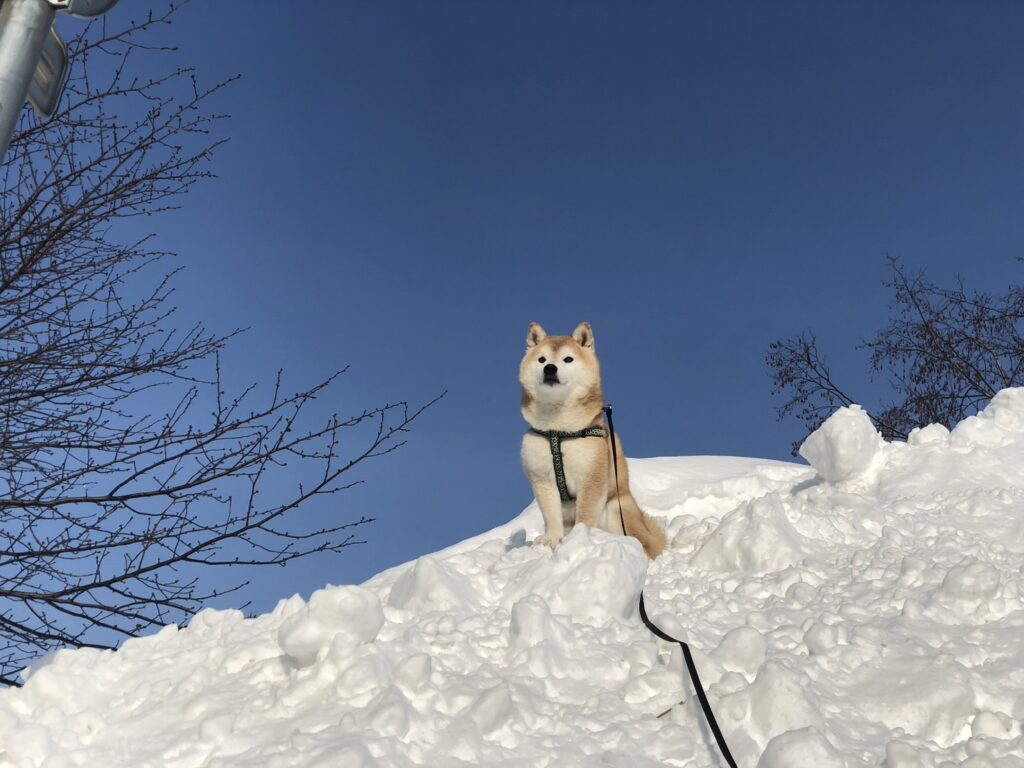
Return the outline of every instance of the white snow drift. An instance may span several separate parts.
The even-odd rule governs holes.
[[[333,768],[481,766],[694,766],[723,766],[683,673],[678,650],[653,638],[638,621],[634,604],[643,587],[652,616],[669,632],[688,639],[733,752],[742,768],[948,768],[1024,768],[1024,389],[1003,390],[984,412],[949,431],[936,425],[915,432],[906,444],[885,444],[858,408],[839,410],[801,449],[813,468],[776,462],[708,457],[630,461],[637,498],[668,528],[672,549],[650,565],[637,542],[577,528],[554,553],[527,545],[542,527],[536,506],[495,531],[385,573],[361,586],[333,587],[284,601],[270,614],[247,620],[237,611],[203,612],[185,630],[172,627],[111,652],[61,651],[25,672],[25,687],[0,692],[0,768]]]

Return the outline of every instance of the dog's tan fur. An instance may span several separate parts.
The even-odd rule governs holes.
[[[522,445],[522,460],[544,518],[546,531],[535,543],[556,547],[576,522],[623,535],[619,514],[620,502],[628,534],[639,540],[650,558],[657,558],[666,546],[666,535],[657,522],[641,511],[630,492],[627,465],[620,441],[616,438],[618,461],[618,496],[613,471],[610,439],[591,437],[564,440],[561,445],[566,483],[575,500],[563,504],[556,484],[549,441],[533,432],[526,432]],[[540,325],[532,323],[528,329],[526,353],[520,365],[522,392],[521,412],[530,426],[538,430],[577,431],[603,425],[603,399],[599,363],[595,353],[593,331],[588,323],[581,323],[571,336],[548,336]],[[545,364],[556,364],[559,383],[554,385],[544,383]]]

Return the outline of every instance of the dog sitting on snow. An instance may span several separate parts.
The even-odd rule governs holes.
[[[639,540],[650,558],[657,558],[666,546],[665,533],[657,523],[640,509],[630,492],[626,460],[617,437],[618,483],[616,488],[611,442],[603,423],[603,399],[599,363],[595,353],[593,331],[588,323],[581,323],[571,336],[548,336],[539,324],[531,322],[528,332],[526,353],[521,363],[519,376],[522,389],[521,412],[531,428],[522,439],[522,461],[544,518],[546,532],[534,542],[555,548],[576,523],[618,534],[628,534]],[[620,521],[620,503],[626,531]]]

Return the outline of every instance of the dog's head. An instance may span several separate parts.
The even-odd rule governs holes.
[[[584,322],[579,325],[571,336],[549,336],[539,324],[531,323],[528,330],[526,352],[520,366],[520,381],[525,395],[541,403],[557,403],[596,389],[600,386],[600,370],[595,352],[593,332],[589,323]]]

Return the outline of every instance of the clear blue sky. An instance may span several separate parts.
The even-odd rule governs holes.
[[[146,222],[187,268],[178,282],[179,323],[200,319],[216,330],[250,327],[224,361],[235,381],[269,382],[280,366],[295,385],[309,384],[346,364],[353,367],[324,408],[348,413],[391,399],[427,400],[445,388],[450,394],[418,423],[406,447],[360,474],[367,484],[307,510],[312,516],[376,516],[363,547],[257,577],[247,596],[260,611],[295,591],[306,594],[326,583],[351,583],[509,520],[532,499],[517,459],[522,422],[516,374],[530,320],[563,334],[584,319],[592,323],[618,428],[633,456],[716,454],[787,458],[799,426],[777,421],[763,358],[770,341],[810,329],[818,334],[840,376],[868,388],[864,359],[852,347],[884,322],[886,253],[944,282],[958,272],[979,287],[1000,288],[1019,278],[1024,228],[1024,5],[1017,3],[730,3],[468,2],[191,3],[161,36],[181,50],[137,58],[140,74],[180,62],[196,66],[203,83],[242,73],[215,105],[232,116],[214,168],[220,177],[192,192],[177,214]],[[137,14],[140,2],[117,5],[112,16]]]

